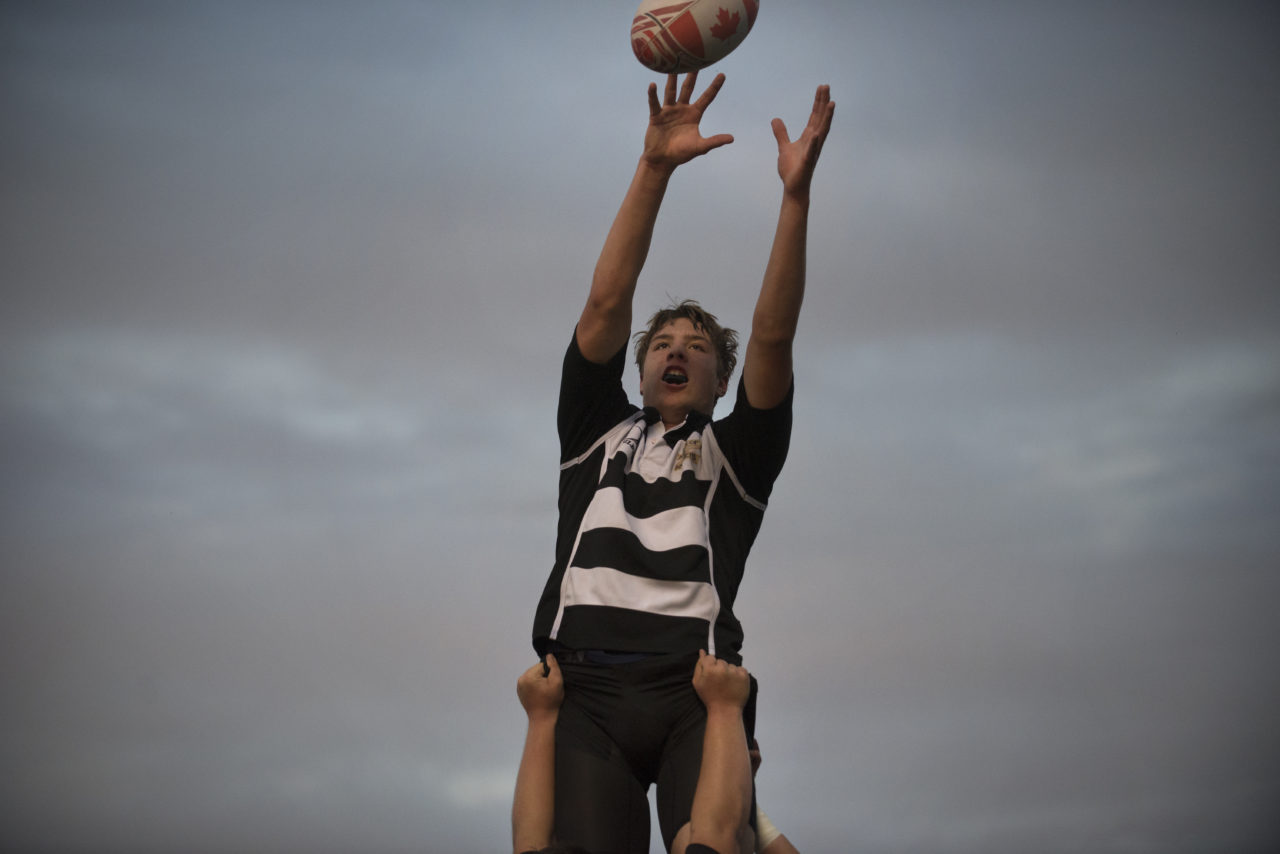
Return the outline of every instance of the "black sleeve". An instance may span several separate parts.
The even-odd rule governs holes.
[[[564,356],[557,416],[557,424],[561,447],[561,463],[585,452],[603,433],[639,408],[628,401],[622,383],[626,351],[625,345],[604,365],[588,361],[577,346],[576,329]]]
[[[757,409],[748,402],[744,384],[740,378],[733,411],[714,425],[716,438],[743,487],[749,495],[761,501],[767,499],[787,457],[792,429],[792,408],[794,393],[794,379],[783,401],[772,409]]]

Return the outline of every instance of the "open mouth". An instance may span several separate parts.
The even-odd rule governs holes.
[[[688,379],[686,375],[677,369],[668,369],[662,376],[663,382],[675,385],[682,385],[687,383]]]

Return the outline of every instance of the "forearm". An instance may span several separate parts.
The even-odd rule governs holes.
[[[753,318],[752,338],[765,345],[790,345],[795,336],[805,289],[809,200],[807,196],[784,195],[781,205],[774,239]]]
[[[579,322],[578,339],[580,348],[588,359],[598,362],[606,360],[625,344],[630,334],[632,303],[637,282],[648,255],[657,218],[673,167],[653,164],[642,158],[607,236],[596,265],[586,306]]]
[[[790,388],[792,376],[792,346],[796,334],[805,288],[809,197],[784,194],[773,244],[755,309],[743,370],[743,378],[749,402],[758,408],[769,409],[782,402]]]
[[[530,717],[521,761],[518,773],[512,811],[513,846],[516,854],[546,847],[552,842],[554,815],[555,753],[555,737],[556,715],[541,715]]]
[[[740,709],[727,705],[708,710],[700,773],[691,809],[692,841],[706,843],[717,850],[731,850],[739,828],[746,823],[752,795],[750,761]]]

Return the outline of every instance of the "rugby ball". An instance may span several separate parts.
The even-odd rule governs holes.
[[[684,73],[704,68],[724,58],[743,41],[754,23],[759,7],[757,0],[643,0],[636,11],[631,28],[631,40],[634,54],[645,67],[660,73]]]

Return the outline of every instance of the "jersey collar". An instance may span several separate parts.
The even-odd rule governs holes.
[[[673,446],[679,441],[686,439],[689,435],[702,430],[711,420],[710,416],[695,410],[689,412],[683,423],[665,432],[664,437],[668,445]],[[642,409],[644,419],[647,425],[651,425],[661,422],[661,415],[655,407],[647,406]]]

